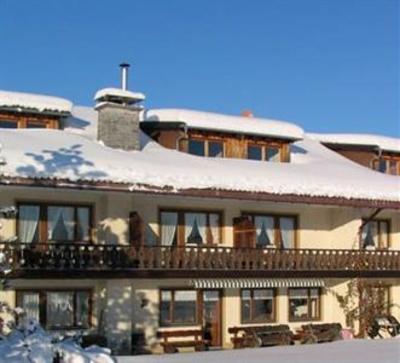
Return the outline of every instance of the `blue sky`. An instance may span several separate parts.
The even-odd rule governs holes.
[[[51,94],[71,99],[74,103],[91,105],[93,95],[98,88],[119,85],[118,64],[123,60],[133,64],[130,80],[131,89],[146,93],[146,107],[181,107],[236,114],[245,109],[251,109],[256,116],[294,121],[310,131],[323,132],[363,132],[400,136],[399,21],[399,2],[395,0],[147,0],[124,1],[118,0],[0,0],[0,89]]]

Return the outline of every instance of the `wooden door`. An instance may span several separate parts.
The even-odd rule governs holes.
[[[236,248],[251,248],[255,247],[256,243],[256,232],[254,224],[250,216],[244,216],[238,217],[233,219],[234,246]]]
[[[221,307],[222,307],[221,300],[221,290],[202,290],[202,320],[205,340],[208,342],[209,346],[220,347],[221,345],[222,337],[221,314],[222,314]]]

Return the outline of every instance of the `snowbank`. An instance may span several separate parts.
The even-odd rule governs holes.
[[[393,338],[385,340],[348,340],[322,344],[294,346],[259,348],[193,353],[183,353],[164,355],[152,355],[129,357],[117,357],[118,363],[200,363],[208,362],[229,363],[327,363],[393,363],[400,362],[400,339]]]
[[[40,112],[55,112],[68,114],[72,111],[73,103],[65,99],[56,97],[34,94],[16,92],[4,91],[0,91],[0,107],[10,108],[15,109],[15,108],[19,109],[34,110]]]
[[[315,140],[317,140],[323,143],[339,144],[344,145],[376,146],[385,151],[400,152],[400,139],[378,135],[364,134],[327,134],[311,133],[307,133],[307,136]]]

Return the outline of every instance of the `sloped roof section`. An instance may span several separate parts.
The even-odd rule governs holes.
[[[307,133],[308,137],[326,144],[351,145],[366,146],[370,146],[379,148],[384,151],[400,153],[400,138],[396,138],[378,135],[366,134],[331,134],[311,133]]]
[[[70,114],[73,106],[72,102],[62,98],[44,95],[25,93],[6,91],[0,91],[0,108],[22,111],[50,113],[58,113],[68,115]]]
[[[305,132],[298,126],[288,122],[259,118],[251,117],[235,116],[206,112],[183,109],[151,109],[143,112],[142,119],[145,121],[157,121],[164,122],[177,121],[186,123],[189,128],[203,130],[210,130],[226,132],[249,134],[261,136],[265,136],[295,140],[299,140],[303,138]]]
[[[61,130],[27,129],[25,130],[1,130],[0,135],[0,142],[6,163],[0,170],[3,177],[57,180],[66,180],[74,182],[108,182],[124,184],[132,191],[147,191],[151,192],[162,189],[174,193],[187,190],[215,190],[248,193],[266,193],[278,195],[294,195],[301,196],[388,201],[400,203],[400,178],[379,173],[358,165],[327,149],[318,142],[307,138],[292,144],[292,163],[274,163],[237,159],[222,159],[199,157],[164,148],[150,139],[143,138],[143,149],[139,151],[124,151],[109,148],[84,136]]]

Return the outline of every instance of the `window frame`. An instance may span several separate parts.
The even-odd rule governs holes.
[[[69,202],[43,202],[27,201],[21,200],[16,202],[16,207],[19,212],[20,207],[25,205],[28,206],[35,206],[39,207],[38,238],[38,243],[75,243],[73,242],[93,244],[94,219],[94,205],[89,203],[79,203],[77,204]],[[74,239],[71,241],[52,241],[48,239],[48,207],[70,207],[74,208]],[[89,213],[89,241],[78,240],[76,239],[77,233],[77,228],[78,212],[77,212],[79,208],[87,208]],[[16,234],[19,239],[19,213],[17,213],[16,222]]]
[[[15,300],[15,306],[20,306],[22,303],[22,295],[25,293],[34,293],[39,294],[39,323],[44,327],[49,330],[57,331],[60,330],[90,330],[93,326],[93,288],[42,288],[38,289],[32,288],[23,288],[21,289],[16,289]],[[73,292],[73,305],[74,309],[73,314],[73,326],[64,326],[60,327],[48,326],[47,319],[48,321],[47,302],[47,293],[58,293],[69,293]],[[77,294],[80,292],[84,292],[88,293],[88,316],[87,327],[82,327],[77,325],[76,307],[77,301]]]
[[[284,249],[282,239],[281,231],[280,226],[280,221],[279,223],[280,218],[288,218],[293,219],[294,229],[294,244],[293,249],[299,249],[299,214],[288,214],[270,213],[266,212],[242,211],[240,215],[243,217],[249,216],[254,224],[255,217],[269,217],[273,218],[274,222],[274,242],[277,241],[270,247],[273,248]],[[255,247],[257,247],[257,235],[255,240],[256,244]]]
[[[277,320],[277,288],[240,288],[240,318],[241,324],[250,324],[271,323],[275,323]],[[272,311],[271,318],[266,317],[266,318],[262,320],[258,320],[258,321],[254,319],[254,292],[258,290],[271,290],[273,294],[272,301]],[[250,321],[244,320],[243,313],[243,297],[242,295],[244,290],[250,291]]]
[[[161,219],[162,213],[177,213],[177,221],[176,240],[177,242],[175,247],[194,247],[186,244],[185,237],[185,213],[202,213],[206,214],[207,228],[207,241],[197,247],[215,247],[223,244],[223,222],[224,214],[222,210],[218,210],[188,209],[164,208],[160,208],[158,215],[158,246],[162,246],[161,242],[162,240],[162,228]],[[219,231],[219,244],[212,243],[210,237],[210,214],[217,214],[219,217],[218,229]]]
[[[270,163],[278,162],[280,163],[284,162],[283,151],[283,144],[277,143],[278,142],[273,142],[253,140],[249,140],[248,142],[247,140],[246,151],[246,159],[248,160],[259,161],[272,162]],[[261,149],[261,159],[249,159],[248,156],[248,148],[251,147],[257,147]],[[267,159],[267,153],[268,149],[278,149],[279,157],[277,161],[274,161]]]
[[[371,161],[371,168],[378,172],[390,175],[400,176],[400,156],[396,155],[383,155]],[[394,174],[389,171],[391,171],[390,162],[396,162],[397,166],[396,167],[396,173],[394,173]],[[380,164],[385,161],[385,171],[381,171],[380,168]]]
[[[322,298],[323,292],[321,287],[297,287],[293,288],[287,288],[288,308],[288,322],[299,322],[318,321],[322,320]],[[290,290],[307,290],[307,317],[305,318],[301,317],[297,318],[291,315],[290,296]],[[311,290],[315,290],[314,289],[318,290],[318,296],[317,315],[315,318],[311,317]]]
[[[201,290],[197,290],[192,288],[181,288],[177,287],[171,288],[166,287],[159,289],[159,315],[158,319],[159,327],[180,327],[195,326],[200,324],[201,301],[200,300]],[[195,308],[195,320],[192,322],[175,322],[174,315],[174,311],[175,295],[176,291],[193,291],[196,293]],[[169,322],[163,322],[161,318],[161,314],[162,294],[164,292],[170,292],[171,296],[169,312],[169,318],[170,318]]]
[[[42,128],[53,129],[60,129],[60,121],[58,117],[53,116],[53,117],[46,115],[22,114],[17,115],[13,113],[5,112],[0,112],[0,120],[15,122],[17,125],[16,129],[24,129],[28,128],[28,124],[31,123],[45,126]]]
[[[210,136],[206,136],[190,135],[188,138],[188,142],[187,153],[191,155],[202,157],[217,158],[225,158],[225,143],[223,139],[221,138],[214,138]],[[194,154],[189,153],[189,145],[190,141],[201,142],[205,143],[204,144],[204,155],[200,155]],[[220,143],[222,146],[222,156],[218,157],[214,156],[209,156],[209,144],[210,142],[215,143]]]
[[[380,250],[387,250],[391,248],[391,220],[388,218],[380,218],[372,219],[368,221],[366,220],[368,219],[364,218],[362,220],[362,227],[366,227],[367,224],[371,222],[376,222],[377,224],[377,230],[378,246],[375,246],[375,249]],[[383,245],[383,237],[381,231],[381,223],[385,223],[387,227],[387,245],[385,248]],[[362,230],[361,228],[360,237],[359,247],[361,250],[365,250],[364,243],[364,242],[362,238]]]

